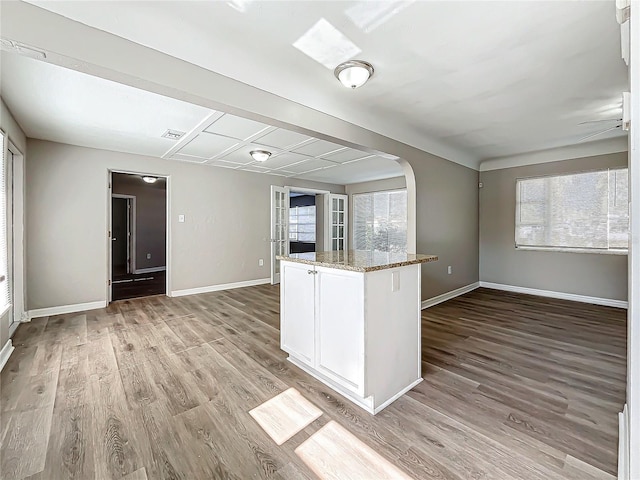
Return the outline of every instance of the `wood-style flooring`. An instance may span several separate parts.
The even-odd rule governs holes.
[[[107,309],[38,319],[19,327],[13,339],[16,349],[1,374],[0,416],[1,479],[261,479],[401,478],[451,480],[487,479],[502,480],[614,479],[617,454],[617,413],[624,403],[626,366],[626,314],[623,310],[481,289],[423,311],[423,382],[374,418],[285,360],[287,355],[279,349],[279,288],[266,285],[179,298],[153,297],[112,303]],[[297,397],[307,404],[281,424],[272,422],[271,428],[280,429],[306,416],[308,425],[292,436],[283,436],[277,444],[248,412],[288,390],[279,410],[295,409]],[[253,413],[263,415],[270,403]]]
[[[121,273],[123,274],[113,274],[112,287],[112,301],[137,298],[166,293],[166,271],[150,273],[134,274]]]

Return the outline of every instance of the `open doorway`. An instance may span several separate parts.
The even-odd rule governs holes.
[[[112,172],[111,177],[110,222],[111,226],[110,259],[110,300],[114,301],[167,293],[167,248],[167,185],[166,178],[150,175]]]

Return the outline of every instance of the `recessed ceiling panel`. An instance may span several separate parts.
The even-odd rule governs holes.
[[[270,158],[264,162],[264,166],[274,169],[279,169],[281,168],[286,169],[287,166],[293,164],[310,159],[311,158],[300,154],[286,152]]]
[[[282,149],[293,146],[312,139],[311,137],[294,132],[282,129],[277,129],[259,138],[260,143],[269,146],[280,148]]]
[[[335,163],[320,159],[313,158],[304,162],[288,166],[281,169],[283,171],[287,171],[293,173],[300,173],[322,168],[336,167]]]
[[[334,162],[341,163],[347,162],[358,159],[371,156],[370,154],[357,150],[348,148],[337,152],[321,157]]]
[[[372,158],[350,163],[336,166],[336,168],[324,169],[298,175],[297,178],[329,183],[348,184],[392,178],[404,175],[401,166],[395,161],[382,158],[377,156]]]
[[[322,140],[318,140],[318,141],[308,144],[302,146],[293,150],[295,152],[315,157],[325,155],[336,150],[344,148],[343,146]]]
[[[202,132],[179,150],[178,153],[194,156],[205,159],[209,159],[238,144],[238,141],[234,139],[210,133]]]
[[[210,126],[205,129],[205,131],[242,140],[246,139],[269,127],[270,126],[264,124],[240,117],[234,116],[229,114],[225,114]]]

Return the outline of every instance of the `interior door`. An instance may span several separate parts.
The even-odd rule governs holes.
[[[128,243],[129,233],[129,199],[123,198],[112,197],[112,277],[124,274],[129,273]]]
[[[285,187],[271,186],[271,283],[276,284],[280,283],[280,262],[276,258],[277,255],[287,255],[289,252],[289,237],[288,232],[289,210],[290,201],[289,198],[289,188]]]
[[[327,244],[332,251],[343,251],[347,249],[348,209],[348,196],[339,194],[329,194],[329,223],[328,240]]]

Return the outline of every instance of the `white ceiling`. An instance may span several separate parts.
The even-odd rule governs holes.
[[[620,34],[613,1],[563,1],[551,2],[525,1],[420,1],[350,2],[328,1],[306,2],[233,0],[200,2],[158,1],[138,2],[120,1],[115,9],[112,2],[31,1],[41,7],[190,62],[452,160],[476,167],[481,160],[575,144],[582,137],[600,130],[600,125],[578,125],[585,121],[619,117],[621,92],[628,89],[626,69],[620,57]],[[343,88],[333,76],[331,66],[354,56],[371,62],[377,70],[369,83],[354,92]],[[302,52],[310,46],[314,59]],[[618,130],[598,138],[623,134]],[[308,31],[316,35],[310,42]],[[318,31],[326,36],[318,40]]]
[[[404,174],[397,162],[290,131],[194,105],[12,53],[1,52],[0,93],[28,137],[90,147],[139,154],[233,169],[340,184],[346,184],[394,177]],[[264,163],[254,161],[248,153],[254,149],[266,149],[273,155]],[[178,142],[161,136],[168,128],[186,133]]]

